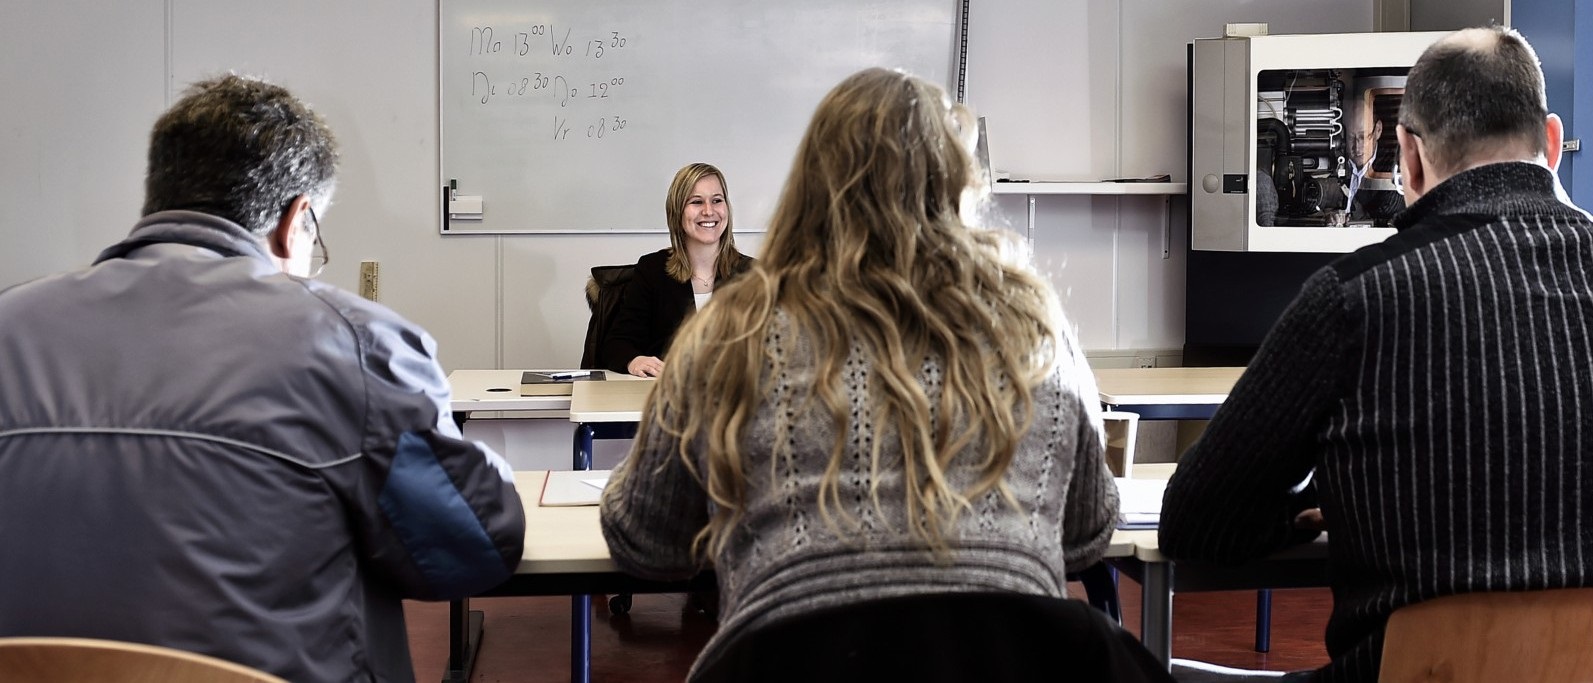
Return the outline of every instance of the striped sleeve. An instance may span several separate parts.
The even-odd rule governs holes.
[[[1317,438],[1339,396],[1356,343],[1336,271],[1324,267],[1302,286],[1302,291],[1279,320],[1199,441],[1181,459],[1164,498],[1159,535],[1160,550],[1172,558],[1232,562],[1245,562],[1314,536],[1294,529],[1293,517],[1314,504],[1314,490],[1309,484],[1318,451]]]

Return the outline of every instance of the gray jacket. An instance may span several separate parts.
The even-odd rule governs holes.
[[[233,223],[201,213],[174,211],[150,215],[87,269],[27,282],[0,293],[0,636],[77,636],[144,642],[195,651],[263,669],[293,681],[413,681],[400,598],[443,599],[476,593],[507,579],[522,555],[524,512],[504,460],[484,446],[463,441],[447,410],[448,388],[427,333],[389,310],[330,286],[281,274],[255,239]]]

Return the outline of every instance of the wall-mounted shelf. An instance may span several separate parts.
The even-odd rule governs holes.
[[[1153,183],[1105,182],[1083,182],[1033,181],[1029,182],[997,182],[992,184],[992,193],[1000,195],[1181,195],[1187,193],[1187,183],[1177,182]]]
[[[1028,182],[992,182],[992,195],[1026,195],[1028,203],[1026,237],[1031,240],[1035,221],[1035,197],[1040,195],[1107,196],[1159,196],[1163,197],[1165,216],[1162,239],[1164,260],[1170,257],[1172,218],[1170,202],[1173,195],[1186,195],[1188,191],[1187,183],[1163,182],[1138,183],[1134,182],[1102,182],[1086,181],[1074,182],[1052,181],[1032,181]]]

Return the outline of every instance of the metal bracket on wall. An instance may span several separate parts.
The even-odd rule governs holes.
[[[1162,257],[1165,261],[1170,258],[1171,235],[1172,231],[1173,213],[1171,209],[1171,201],[1172,195],[1164,195],[1164,208],[1165,220],[1163,224],[1162,237]]]
[[[1035,195],[1031,194],[1027,196],[1027,213],[1026,238],[1030,243],[1032,248],[1033,239],[1032,233],[1035,222],[1036,214],[1036,199]]]

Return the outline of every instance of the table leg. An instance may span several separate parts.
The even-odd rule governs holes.
[[[449,630],[449,657],[443,683],[467,683],[472,676],[474,663],[479,649],[483,631],[483,612],[470,610],[468,599],[450,601]],[[454,411],[451,416],[462,436],[464,426],[471,414],[466,411]]]
[[[1141,639],[1143,645],[1160,661],[1170,668],[1172,637],[1173,564],[1169,562],[1147,562],[1144,566],[1142,590],[1142,606]]]
[[[576,425],[575,438],[575,448],[573,458],[573,470],[592,470],[595,434],[596,430],[592,424],[581,423]]]
[[[571,630],[571,655],[570,680],[574,683],[590,683],[591,619],[591,595],[577,595],[572,597]],[[596,429],[590,424],[582,423],[576,425],[573,461],[573,470],[588,470],[592,468],[594,444]]]
[[[1270,649],[1270,632],[1272,593],[1270,589],[1257,590],[1256,622],[1255,651],[1266,654]]]
[[[443,683],[468,683],[473,673],[473,668],[481,642],[483,617],[482,611],[470,611],[468,599],[450,601],[450,614],[449,657]]]
[[[570,679],[572,683],[590,683],[591,615],[591,595],[578,595],[572,597],[572,615],[571,672]]]
[[[1117,591],[1117,571],[1103,562],[1078,572],[1073,576],[1083,584],[1088,602],[1093,606],[1099,609],[1120,626],[1122,620],[1121,609]]]

